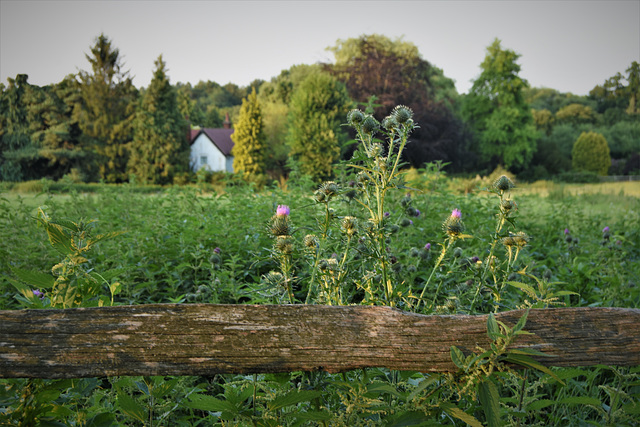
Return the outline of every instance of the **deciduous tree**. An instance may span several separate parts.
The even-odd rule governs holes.
[[[301,172],[317,181],[328,179],[333,176],[333,163],[338,160],[340,153],[340,144],[345,141],[345,133],[341,130],[341,126],[351,105],[347,91],[343,84],[327,73],[319,72],[308,76],[293,94],[290,105],[287,144],[290,148],[290,155],[299,162]]]
[[[415,167],[422,167],[427,161],[442,160],[454,163],[454,167],[460,169],[463,165],[463,159],[469,159],[465,154],[465,141],[461,122],[453,113],[458,96],[453,81],[445,76],[442,71],[422,58],[416,46],[412,43],[400,39],[392,40],[383,35],[373,34],[345,40],[338,40],[335,46],[330,48],[335,57],[335,63],[328,67],[340,81],[344,82],[352,99],[360,103],[366,103],[372,96],[376,96],[375,116],[380,120],[389,115],[396,105],[406,105],[414,111],[414,119],[419,126],[412,134],[411,141],[407,146],[405,152],[405,160]]]
[[[610,152],[607,141],[603,135],[595,132],[583,132],[574,143],[572,154],[572,166],[574,170],[579,170],[595,172],[600,175],[606,175],[611,164]]]
[[[519,76],[520,66],[517,61],[520,55],[511,50],[502,48],[500,41],[496,39],[487,49],[487,54],[481,66],[482,71],[465,98],[463,105],[463,114],[474,130],[478,141],[478,150],[482,157],[492,165],[501,164],[512,170],[520,170],[528,165],[536,150],[536,141],[538,136],[530,109],[524,98],[524,90],[529,84]]]

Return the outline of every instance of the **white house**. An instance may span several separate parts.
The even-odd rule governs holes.
[[[210,128],[192,129],[190,136],[191,146],[190,165],[194,173],[203,167],[211,171],[220,171],[233,172],[233,157],[231,153],[234,143],[230,137],[233,132],[227,119],[225,121],[224,128]]]

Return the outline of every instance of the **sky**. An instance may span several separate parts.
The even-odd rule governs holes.
[[[593,88],[619,72],[623,74],[633,61],[640,61],[640,0],[554,0],[512,0],[490,1],[479,0],[347,1],[328,0],[250,1],[196,1],[0,0],[0,83],[19,74],[28,74],[30,83],[41,86],[60,82],[66,75],[92,69],[85,56],[101,32],[111,40],[137,87],[148,87],[155,67],[154,62],[162,53],[171,83],[208,81],[246,86],[255,79],[269,80],[294,65],[333,61],[333,54],[325,49],[340,40],[376,33],[416,44],[423,59],[443,70],[445,76],[455,80],[458,93],[467,93],[477,76],[488,46],[498,37],[503,47],[519,53],[520,75],[533,87],[545,87],[584,96]]]

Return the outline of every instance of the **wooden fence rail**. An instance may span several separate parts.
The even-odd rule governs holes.
[[[93,308],[0,311],[0,378],[70,378],[127,375],[211,375],[217,373],[260,373],[323,370],[337,372],[368,367],[384,367],[396,370],[447,371],[456,369],[450,360],[450,346],[455,345],[466,353],[474,351],[477,346],[488,347],[489,340],[486,333],[487,316],[448,315],[430,316],[408,313],[386,307],[358,306],[158,304]],[[556,308],[530,311],[525,330],[536,334],[519,337],[513,347],[531,347],[557,357],[539,359],[543,364],[557,366],[588,366],[598,364],[625,366],[640,365],[640,310],[613,308]],[[500,313],[495,318],[513,326],[522,315],[522,310]]]

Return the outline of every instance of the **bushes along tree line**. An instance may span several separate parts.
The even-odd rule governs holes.
[[[119,52],[102,33],[86,56],[92,70],[69,75],[59,83],[41,87],[29,84],[27,75],[21,74],[0,85],[0,179],[10,181],[66,177],[84,181],[124,182],[134,175],[138,181],[153,183],[183,182],[188,172],[187,126],[222,127],[222,117],[228,112],[240,140],[246,117],[241,113],[243,101],[253,105],[248,127],[261,125],[259,149],[236,148],[237,170],[275,180],[287,175],[293,165],[317,180],[330,178],[334,160],[350,157],[355,146],[348,142],[354,137],[341,126],[349,107],[372,108],[377,118],[385,117],[393,106],[400,104],[413,108],[418,127],[403,157],[407,164],[419,168],[437,159],[447,163],[449,173],[485,173],[502,164],[523,179],[547,178],[573,169],[574,145],[583,133],[596,132],[606,140],[612,160],[610,174],[636,174],[640,168],[640,65],[634,61],[628,69],[597,86],[585,97],[546,88],[531,88],[520,76],[519,54],[503,47],[497,38],[489,47],[479,75],[468,94],[458,95],[454,83],[441,70],[421,57],[414,43],[374,34],[340,41],[328,49],[335,55],[335,64],[295,65],[267,82],[258,79],[246,87],[210,82],[169,84],[165,63],[159,57],[152,82],[147,88],[136,89],[122,64]],[[606,173],[603,166],[597,173]]]

